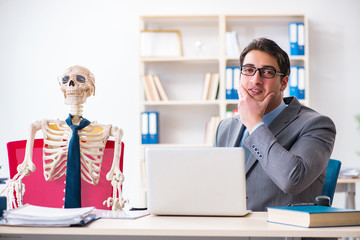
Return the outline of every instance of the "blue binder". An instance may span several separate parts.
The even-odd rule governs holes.
[[[299,50],[298,43],[298,26],[297,22],[290,22],[289,25],[289,35],[290,51],[290,55],[298,55],[298,48]]]
[[[290,55],[304,55],[305,53],[305,28],[304,23],[298,22],[290,22],[289,25],[289,35],[290,51]]]
[[[298,67],[298,99],[305,99],[305,68],[303,67]]]
[[[142,140],[142,144],[148,144],[149,142],[149,125],[148,116],[148,112],[142,112],[141,115],[141,130]]]
[[[290,87],[290,96],[294,96],[298,98],[299,94],[298,85],[298,67],[296,66],[291,66],[290,69],[289,83]]]
[[[157,144],[159,143],[158,138],[158,112],[148,112],[149,114],[149,144]]]
[[[298,54],[296,55],[304,55],[305,51],[305,28],[304,23],[298,23],[297,26],[297,34],[298,50]]]
[[[240,73],[240,68],[238,67],[226,67],[226,89],[226,99],[238,99],[237,89]]]
[[[232,99],[239,99],[238,93],[239,83],[240,76],[241,72],[240,67],[234,67],[233,70],[233,77],[234,75],[233,82]]]
[[[225,74],[225,87],[226,95],[226,99],[232,99],[232,91],[233,85],[232,87],[233,79],[233,68],[231,67],[226,67]]]

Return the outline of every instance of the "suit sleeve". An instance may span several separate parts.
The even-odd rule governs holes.
[[[265,125],[260,126],[245,140],[245,145],[257,159],[267,174],[280,189],[286,193],[295,195],[301,193],[317,179],[326,167],[332,152],[336,133],[335,126],[330,118],[321,115],[317,115],[309,119],[305,120],[298,119],[291,123],[281,132],[275,137]]]

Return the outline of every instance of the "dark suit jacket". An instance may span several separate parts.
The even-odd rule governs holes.
[[[331,119],[318,113],[310,108],[301,105],[296,98],[291,97],[289,98],[284,98],[284,102],[288,105],[268,127],[264,125],[261,126],[251,133],[245,142],[245,146],[250,150],[251,154],[246,165],[246,175],[247,209],[255,211],[265,211],[266,207],[281,206],[285,206],[290,203],[303,202],[314,202],[316,196],[321,194],[325,176],[327,164],[332,152],[335,140],[336,131],[335,126]],[[219,147],[238,147],[240,139],[240,131],[242,124],[238,115],[234,117],[225,119],[219,123],[216,134],[214,146]]]

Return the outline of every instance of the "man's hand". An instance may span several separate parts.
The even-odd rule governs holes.
[[[274,96],[275,94],[272,92],[267,95],[262,101],[259,101],[253,98],[241,84],[240,85],[238,92],[239,98],[238,111],[242,122],[247,128],[250,134],[252,131],[253,127],[257,124],[262,121],[262,118],[269,103]]]

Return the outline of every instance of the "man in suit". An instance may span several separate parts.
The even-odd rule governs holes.
[[[239,115],[225,119],[219,123],[216,134],[214,146],[219,147],[236,147],[243,146],[247,152],[246,167],[247,208],[254,211],[265,211],[266,207],[283,206],[293,203],[307,203],[314,202],[316,196],[321,194],[325,176],[327,164],[333,149],[336,133],[335,126],[331,119],[307,107],[301,105],[295,97],[283,98],[283,92],[287,87],[290,71],[290,62],[288,56],[274,41],[264,38],[254,40],[245,48],[240,57],[241,72],[238,91],[239,97],[238,109]]]

